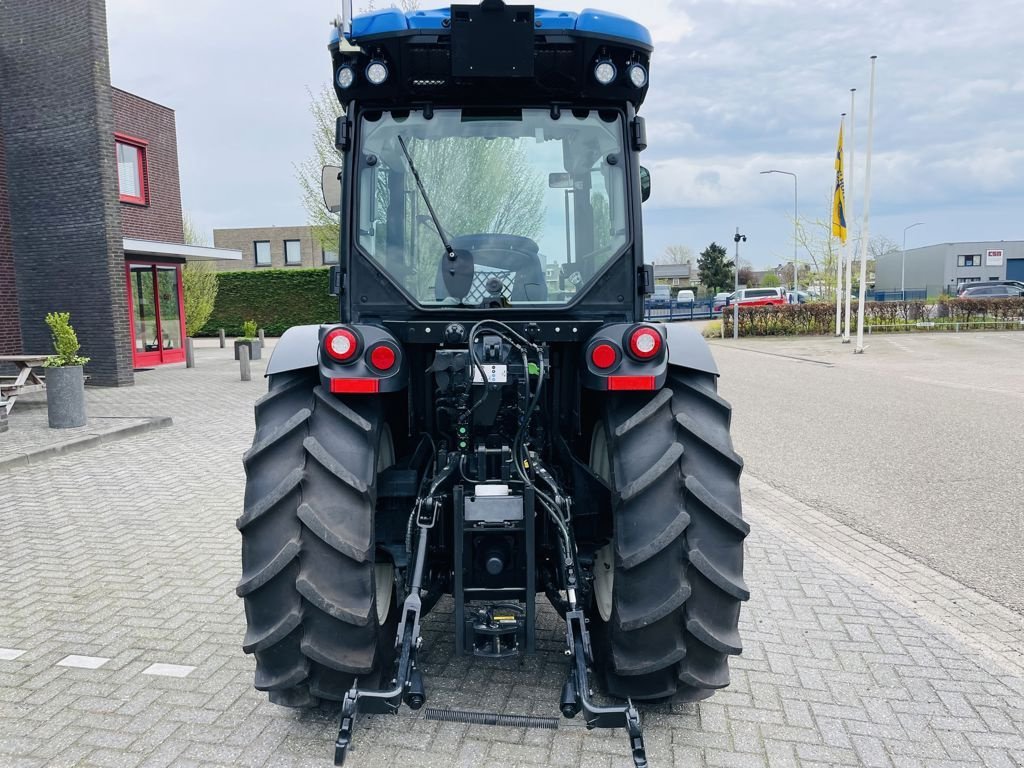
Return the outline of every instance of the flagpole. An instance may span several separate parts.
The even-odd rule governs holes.
[[[845,253],[845,243],[841,241],[837,254],[836,283],[836,319],[835,336],[839,338],[842,334],[842,306],[843,284],[843,265]],[[843,212],[845,217],[846,213],[845,196],[845,168],[843,171],[843,183],[844,193]],[[841,134],[845,133],[845,119],[846,113],[842,113],[841,118]],[[840,154],[840,163],[843,159]],[[835,201],[833,201],[833,209],[835,205]]]
[[[864,221],[861,242],[860,277],[858,312],[857,345],[853,353],[862,354],[864,350],[863,340],[864,330],[864,319],[866,299],[866,273],[867,255],[869,243],[869,226],[870,204],[871,159],[873,132],[873,117],[876,61],[877,56],[871,55],[871,68],[869,98],[865,177]]]
[[[846,216],[848,224],[848,243],[843,247],[845,264],[845,300],[844,325],[842,343],[850,343],[852,281],[852,249],[856,232],[854,210],[854,199],[855,145],[854,141],[855,125],[855,96],[856,88],[850,88],[851,97],[849,143],[849,164],[846,176],[848,183],[844,180],[846,191]]]

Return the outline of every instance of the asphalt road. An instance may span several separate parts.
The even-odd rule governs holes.
[[[954,578],[1024,614],[1024,332],[932,334],[869,337],[863,356],[833,339],[743,339],[712,342],[721,371],[720,392],[734,404],[733,438],[749,473],[857,529]]]

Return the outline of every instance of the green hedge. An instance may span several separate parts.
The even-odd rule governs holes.
[[[314,324],[337,321],[339,316],[338,299],[329,295],[328,268],[313,268],[261,269],[217,273],[218,291],[212,315],[198,335],[213,336],[223,327],[228,336],[239,336],[242,332],[242,322],[253,318],[268,336],[278,336],[293,325]]]

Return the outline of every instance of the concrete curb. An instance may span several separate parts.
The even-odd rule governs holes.
[[[144,417],[143,423],[136,423],[88,434],[79,435],[65,441],[48,445],[38,449],[16,454],[7,458],[0,459],[0,474],[18,467],[36,465],[53,458],[66,454],[86,450],[103,444],[173,425],[172,417],[158,416],[156,417]]]

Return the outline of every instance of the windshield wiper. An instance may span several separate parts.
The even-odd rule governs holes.
[[[437,232],[446,252],[447,264],[442,270],[442,276],[446,290],[453,297],[462,300],[470,290],[474,274],[473,257],[471,251],[463,250],[456,251],[447,237],[429,198],[413,160],[401,135],[396,136],[408,165]]]

